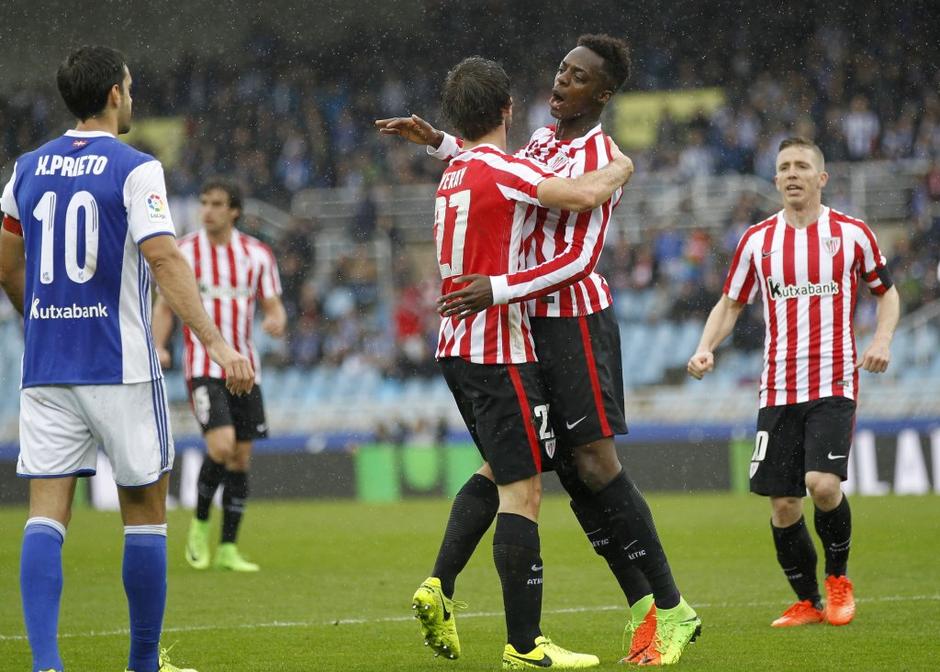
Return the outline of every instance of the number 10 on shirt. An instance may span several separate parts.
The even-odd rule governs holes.
[[[65,217],[65,266],[67,275],[73,282],[81,284],[89,281],[96,272],[99,234],[98,227],[98,206],[94,197],[89,191],[79,191],[73,195],[68,204]],[[53,257],[55,224],[54,220],[57,196],[54,191],[47,191],[42,196],[33,212],[33,216],[41,222],[40,280],[42,284],[51,284],[54,279],[54,262]],[[84,240],[85,245],[84,264],[79,267],[77,262],[79,210],[84,210],[85,215]]]
[[[451,194],[448,198],[443,196],[437,197],[435,203],[435,223],[434,228],[438,260],[442,279],[463,275],[463,264],[464,246],[470,206],[471,194],[469,189]]]

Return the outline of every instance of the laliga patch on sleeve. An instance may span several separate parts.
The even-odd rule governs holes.
[[[158,224],[167,222],[168,218],[168,209],[164,197],[157,193],[151,192],[147,197],[147,209],[148,219],[151,223]]]

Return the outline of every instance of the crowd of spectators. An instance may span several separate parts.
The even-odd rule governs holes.
[[[184,137],[180,154],[166,172],[171,195],[193,196],[206,176],[225,173],[239,178],[251,195],[289,210],[295,194],[309,188],[344,187],[366,195],[372,185],[435,182],[441,167],[407,144],[377,137],[370,122],[379,117],[416,111],[440,124],[436,92],[447,68],[461,56],[477,53],[503,60],[515,81],[516,124],[511,141],[521,144],[532,127],[550,122],[544,110],[554,66],[582,31],[627,35],[633,50],[634,72],[627,89],[640,91],[721,87],[726,103],[683,120],[663,114],[654,144],[631,152],[640,168],[678,181],[708,174],[741,173],[771,177],[777,144],[784,135],[797,134],[817,140],[829,161],[920,159],[933,164],[913,210],[911,235],[893,242],[891,263],[908,310],[938,296],[936,264],[940,251],[940,69],[934,68],[940,49],[931,31],[930,9],[870,1],[820,9],[814,23],[793,13],[748,10],[745,3],[721,0],[703,14],[700,3],[676,0],[669,11],[599,1],[589,22],[575,0],[559,0],[550,11],[508,0],[468,0],[460,4],[427,2],[423,23],[407,36],[391,33],[351,34],[345,47],[319,51],[282,40],[261,24],[222,57],[185,55],[166,63],[134,63],[136,117],[178,117]],[[317,222],[295,217],[288,231],[275,237],[249,217],[241,225],[276,246],[292,328],[288,342],[271,347],[270,362],[307,367],[322,364],[378,368],[390,376],[430,372],[436,329],[433,274],[419,272],[390,230],[394,287],[383,287],[372,242],[381,225],[369,198],[363,196],[347,251],[326,261],[316,259]],[[756,198],[745,194],[721,230],[697,228],[682,219],[662,222],[643,231],[639,241],[613,236],[601,266],[614,292],[650,290],[668,295],[648,319],[703,318],[720,292],[728,257],[743,228],[763,216]],[[12,158],[63,129],[69,121],[52,86],[43,82],[0,97],[0,162],[8,174]],[[478,24],[481,16],[501,16],[500,34],[465,29]],[[752,329],[738,338],[743,348],[760,344]]]

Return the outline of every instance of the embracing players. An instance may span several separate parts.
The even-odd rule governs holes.
[[[570,652],[551,642],[539,630],[542,590],[542,565],[537,521],[540,504],[542,453],[552,453],[555,441],[526,309],[519,304],[490,307],[469,317],[443,316],[436,356],[468,429],[486,461],[483,470],[496,495],[493,555],[502,586],[508,638],[502,657],[503,668],[550,667],[563,670],[599,665],[597,657]],[[456,279],[468,273],[502,275],[515,273],[524,266],[526,215],[535,208],[552,207],[587,212],[608,200],[632,174],[632,162],[604,142],[607,166],[574,180],[559,179],[535,164],[505,153],[506,135],[512,111],[508,76],[498,64],[481,58],[465,59],[447,75],[442,94],[442,111],[466,139],[462,150],[450,161],[438,188],[435,209],[435,238],[444,294],[453,291]],[[430,577],[416,592],[413,605],[422,624],[429,646],[453,659],[461,653],[451,617],[456,604],[442,593],[440,577]]]
[[[597,208],[580,214],[563,209],[533,207],[526,212],[526,264],[514,273],[474,274],[468,270],[461,280],[470,284],[445,295],[444,315],[467,315],[496,303],[504,308],[524,300],[546,388],[552,424],[557,435],[557,450],[552,464],[571,499],[571,507],[596,552],[606,560],[626,596],[632,614],[625,629],[630,641],[624,660],[653,665],[675,663],[702,626],[696,614],[679,593],[645,499],[622,468],[612,437],[626,433],[619,330],[607,282],[595,270],[603,248],[612,211],[621,198],[619,190]],[[625,42],[605,35],[584,35],[558,66],[549,105],[557,124],[536,130],[516,156],[532,160],[561,176],[576,177],[608,163],[607,139],[599,123],[601,111],[629,76],[630,60]],[[433,573],[441,582],[444,598],[453,596],[454,583],[495,514],[497,497],[491,476],[483,470],[471,477],[458,494]],[[380,131],[428,146],[432,155],[445,160],[459,152],[459,142],[414,116],[377,121]],[[457,641],[451,619],[431,624]]]

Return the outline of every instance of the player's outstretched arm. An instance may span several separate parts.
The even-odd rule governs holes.
[[[610,140],[611,161],[601,169],[586,173],[574,179],[560,178],[549,178],[538,185],[538,199],[544,206],[578,212],[593,210],[609,200],[615,191],[628,182],[634,171],[634,165],[630,158],[622,154],[615,143]]]
[[[25,273],[25,250],[23,237],[10,232],[5,229],[0,234],[0,285],[6,293],[15,309],[22,315],[24,311]]]
[[[877,304],[877,319],[876,330],[870,344],[855,367],[874,373],[881,373],[887,370],[890,360],[890,347],[900,314],[900,300],[897,288],[893,286],[876,298]]]
[[[413,115],[406,117],[395,117],[376,120],[374,124],[380,134],[398,136],[415,144],[431,146],[436,149],[440,146],[444,138],[444,133],[435,129],[426,121],[417,115]]]
[[[158,235],[147,239],[140,244],[140,249],[149,264],[162,295],[172,309],[204,345],[210,358],[222,367],[226,375],[226,385],[233,394],[244,394],[252,389],[254,382],[254,372],[250,361],[225,342],[212,320],[204,310],[192,269],[177,247],[174,238],[168,235]]]
[[[157,299],[153,307],[152,322],[151,328],[155,347],[161,366],[165,369],[170,367],[172,363],[172,357],[167,345],[174,328],[175,317],[171,308],[161,294]]]
[[[262,323],[262,329],[270,335],[277,338],[281,338],[285,335],[287,320],[286,310],[279,296],[271,296],[261,300],[260,304],[264,317]]]
[[[746,304],[734,300],[726,295],[722,295],[718,302],[711,311],[704,327],[702,336],[695,353],[690,359],[687,365],[687,372],[699,381],[708,372],[714,368],[714,351],[731,333],[743,309]]]

